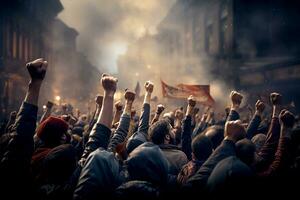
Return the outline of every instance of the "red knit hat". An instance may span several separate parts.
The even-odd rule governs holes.
[[[59,118],[55,117],[49,117],[39,125],[39,126],[36,133],[39,138],[43,141],[45,146],[50,147],[54,147],[60,145],[60,143],[62,135],[66,133],[68,129],[68,124],[63,120]]]

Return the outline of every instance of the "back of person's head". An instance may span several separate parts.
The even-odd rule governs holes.
[[[216,125],[212,126],[206,129],[201,135],[204,135],[209,138],[212,143],[213,147],[213,149],[215,149],[220,145],[224,138],[224,127],[219,125]]]
[[[236,143],[236,154],[238,158],[246,164],[250,166],[253,163],[256,149],[254,144],[248,139],[247,140],[246,138],[241,140]]]
[[[130,153],[127,160],[125,162],[131,180],[146,181],[158,186],[163,185],[167,183],[168,175],[169,168],[167,160],[158,146],[150,142],[146,142],[139,146]]]
[[[254,143],[254,144],[256,148],[256,152],[259,152],[262,147],[265,143],[266,139],[266,135],[261,133],[256,135],[250,140]]]
[[[51,116],[44,121],[38,126],[36,134],[46,147],[50,147],[51,148],[59,145],[62,143],[62,139],[65,135],[68,129],[68,124],[63,120],[59,118]]]
[[[193,154],[197,160],[203,161],[207,160],[207,159],[211,154],[213,150],[213,146],[212,143],[209,138],[203,135],[199,135],[195,137],[192,142],[192,150]]]
[[[170,135],[171,129],[171,128],[170,124],[168,120],[159,120],[150,127],[150,134],[149,132],[150,139],[153,143],[158,145],[163,144],[165,140],[167,135]]]
[[[60,145],[54,148],[48,153],[43,162],[42,169],[43,169],[42,173],[44,177],[43,178],[49,183],[56,184],[60,184],[66,182],[70,177],[73,173],[75,169],[77,160],[76,157],[76,151],[74,147],[72,145],[68,144],[63,144],[65,145]]]

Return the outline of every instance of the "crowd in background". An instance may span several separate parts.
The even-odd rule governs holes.
[[[299,185],[300,149],[299,123],[294,114],[282,107],[283,96],[275,92],[270,94],[271,113],[265,113],[266,102],[257,99],[251,118],[243,119],[239,111],[244,96],[235,90],[229,94],[230,108],[224,108],[224,119],[216,119],[213,108],[200,110],[193,95],[187,98],[186,106],[173,110],[168,110],[168,105],[157,105],[153,114],[150,109],[151,97],[154,87],[153,82],[147,81],[144,86],[144,100],[140,114],[133,109],[135,93],[129,89],[124,92],[124,103],[114,101],[114,95],[117,89],[117,79],[107,74],[102,75],[100,83],[105,93],[96,97],[95,101],[96,111],[91,115],[73,114],[65,104],[58,110],[53,111],[53,103],[48,102],[42,116],[38,118],[38,102],[40,89],[49,63],[40,58],[25,65],[31,78],[25,98],[18,112],[11,112],[8,122],[1,128],[0,149],[0,188],[1,199],[21,198],[26,199],[126,199],[130,198],[149,199],[178,197],[182,198],[229,197],[234,198],[248,197],[262,195],[270,196],[296,194]],[[269,116],[266,120],[263,115]]]

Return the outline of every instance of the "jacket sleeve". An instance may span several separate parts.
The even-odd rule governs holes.
[[[221,160],[230,156],[234,156],[235,154],[235,143],[229,140],[224,140],[221,144],[201,167],[196,173],[195,175],[188,179],[184,187],[191,187],[200,189],[200,190],[204,188],[206,184],[208,179],[214,168]]]
[[[101,124],[97,123],[96,123],[93,128],[91,133],[90,133],[88,141],[86,144],[83,154],[79,163],[82,167],[90,153],[101,147],[101,148],[106,149],[107,149],[109,143],[111,132],[111,130],[107,127]]]
[[[189,161],[190,160],[192,159],[192,149],[191,144],[192,140],[191,138],[192,130],[191,123],[192,119],[191,116],[186,116],[186,117],[183,121],[183,125],[182,140],[182,150],[186,155]]]
[[[208,123],[204,122],[201,121],[195,128],[192,134],[192,138],[196,137],[196,136],[205,130],[207,126],[207,124]]]
[[[127,143],[131,142],[131,140],[136,140],[143,143],[148,141],[148,131],[149,127],[150,109],[150,104],[146,103],[143,106],[143,108],[142,115],[141,115],[139,124],[137,132],[134,133],[129,139]]]
[[[291,156],[291,148],[290,150],[291,144],[291,139],[286,137],[281,137],[279,141],[278,147],[276,152],[275,154],[275,158],[267,170],[264,171],[259,174],[261,176],[272,176],[279,173],[284,170],[288,168],[292,159]]]
[[[260,152],[257,153],[257,157],[256,170],[260,171],[261,170],[265,169],[272,161],[274,159],[274,155],[276,151],[277,148],[280,135],[280,128],[279,119],[276,117],[272,118],[272,119],[265,144],[263,145],[260,151]]]
[[[127,136],[130,124],[130,115],[126,114],[122,114],[120,121],[120,123],[115,133],[111,139],[110,144],[109,142],[108,150],[114,152],[118,144],[123,143],[125,140]]]
[[[254,115],[247,128],[247,130],[246,137],[251,140],[254,135],[256,132],[259,126],[261,121],[261,117],[258,115]]]
[[[236,111],[231,109],[226,121],[232,121],[240,119],[239,113]]]
[[[1,166],[5,168],[8,167],[18,168],[22,168],[29,167],[34,147],[34,143],[33,138],[35,131],[36,127],[37,115],[38,107],[29,103],[23,102],[17,115],[16,121],[13,127],[11,135],[12,135],[5,152],[3,155],[1,162]]]

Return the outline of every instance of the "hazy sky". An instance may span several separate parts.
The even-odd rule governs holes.
[[[116,61],[119,55],[126,52],[128,44],[133,42],[144,34],[146,30],[152,34],[156,34],[156,27],[158,24],[164,17],[169,9],[176,0],[61,0],[64,7],[64,9],[59,16],[67,25],[76,29],[79,33],[77,44],[78,50],[82,52],[86,55],[93,65],[97,66],[102,71],[107,71],[111,73],[116,73],[117,71]]]

